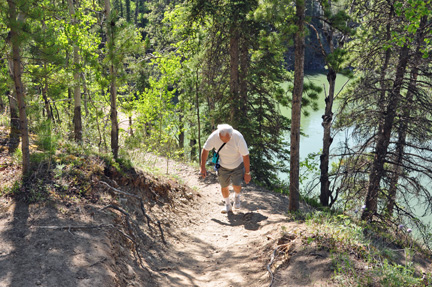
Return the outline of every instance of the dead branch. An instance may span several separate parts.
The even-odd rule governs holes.
[[[151,228],[150,226],[150,222],[153,222],[149,216],[147,214],[145,210],[144,203],[142,199],[142,198],[137,195],[131,193],[125,192],[111,186],[107,183],[103,181],[100,181],[100,183],[102,183],[114,191],[120,194],[127,196],[132,197],[139,200],[140,202],[140,207],[143,214],[146,218],[148,227]]]
[[[113,227],[113,225],[111,224],[103,224],[99,225],[93,225],[75,226],[31,226],[28,228],[32,229],[39,228],[43,229],[62,230],[71,230],[90,229],[99,229],[107,227]]]
[[[163,231],[161,225],[160,221],[158,220],[157,222],[161,235],[163,243],[166,245],[167,243],[165,239]]]
[[[138,245],[135,239],[136,237],[134,233],[133,228],[130,222],[130,215],[124,210],[117,206],[113,205],[109,205],[105,207],[100,210],[104,210],[110,208],[114,209],[120,212],[125,215],[126,222],[129,230],[129,235],[118,229],[117,230],[130,240],[133,243],[136,254],[136,258],[137,257],[139,261],[141,266],[143,266],[142,259],[139,253],[138,249]]]
[[[285,244],[279,245],[275,248],[271,256],[271,259],[268,265],[267,264],[267,269],[270,274],[271,280],[269,287],[270,287],[273,285],[274,281],[274,275],[272,271],[271,272],[271,267],[274,261],[277,257],[278,256],[275,256],[278,251],[285,250],[284,254],[288,254],[295,240]]]

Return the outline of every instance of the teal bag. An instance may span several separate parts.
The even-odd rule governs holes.
[[[219,160],[219,153],[222,148],[223,148],[226,143],[224,143],[218,150],[218,151],[213,154],[212,163],[217,164],[218,164]]]
[[[213,153],[212,163],[216,164],[217,162],[218,164],[219,158],[219,154],[216,152]]]

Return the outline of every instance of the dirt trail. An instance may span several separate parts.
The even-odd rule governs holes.
[[[160,286],[204,286],[208,287],[237,286],[269,286],[271,281],[267,268],[272,252],[276,245],[277,240],[281,237],[283,228],[288,231],[300,228],[296,223],[287,221],[286,212],[288,205],[287,197],[264,190],[251,184],[243,186],[242,195],[242,208],[227,215],[220,212],[223,204],[219,185],[214,174],[203,180],[199,178],[199,171],[183,165],[170,162],[168,166],[169,173],[178,175],[185,184],[196,188],[201,196],[195,204],[190,207],[189,218],[189,224],[177,231],[178,240],[171,241],[169,245],[169,264],[161,273],[159,278]],[[315,279],[310,271],[307,280],[299,280],[295,282],[288,278],[275,278],[274,286],[312,286],[323,278]],[[308,268],[303,265],[303,270],[294,270],[298,277]],[[162,170],[166,170],[166,163],[158,163]],[[286,276],[291,276],[291,271],[286,271]],[[234,194],[231,189],[231,199]]]
[[[269,286],[271,281],[267,268],[270,258],[284,230],[288,232],[304,229],[303,225],[286,220],[287,197],[267,191],[251,184],[244,186],[242,194],[242,208],[227,215],[220,212],[223,205],[219,185],[214,174],[210,174],[205,180],[200,179],[198,170],[183,164],[170,161],[168,167],[169,174],[180,179],[182,183],[194,189],[191,198],[180,197],[173,203],[154,204],[148,201],[146,207],[148,214],[155,220],[160,220],[165,234],[165,245],[156,227],[149,229],[143,216],[139,217],[139,207],[135,209],[133,200],[120,206],[131,213],[142,231],[143,239],[139,245],[140,260],[137,260],[136,251],[128,238],[118,230],[124,226],[123,214],[103,209],[117,198],[101,192],[101,198],[93,204],[87,201],[57,199],[52,201],[29,205],[0,196],[0,287],[44,286],[49,287],[103,286],[172,287],[196,286],[201,287],[256,287]],[[316,250],[309,250],[293,240],[288,260],[276,271],[273,287],[288,286],[326,286],[331,275],[330,260],[327,254],[317,254]],[[162,173],[166,172],[166,159],[148,158],[146,165],[155,167]]]

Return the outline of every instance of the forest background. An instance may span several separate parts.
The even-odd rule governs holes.
[[[432,148],[431,111],[431,14],[431,0],[325,1],[270,1],[217,1],[65,0],[0,0],[0,107],[3,112],[2,125],[10,126],[8,152],[21,162],[24,179],[42,161],[50,159],[59,146],[66,142],[111,155],[116,162],[128,157],[138,149],[188,161],[198,161],[203,142],[218,123],[227,122],[242,132],[249,146],[254,182],[290,195],[289,211],[297,211],[301,198],[325,207],[361,215],[361,219],[386,226],[415,226],[424,244],[430,247],[432,236],[428,225],[419,219],[419,209],[426,215],[431,213]],[[304,82],[304,69],[324,70],[326,75],[322,152],[299,162],[300,117],[307,116],[306,106],[315,106],[322,88]],[[349,132],[349,141],[341,148],[331,149],[334,133],[342,130]],[[352,79],[341,94],[335,91],[335,79],[342,74]],[[320,186],[319,194],[312,195],[300,187],[300,181]],[[43,148],[42,152],[32,150],[32,139]],[[289,182],[282,182],[278,176],[282,173],[289,173]],[[337,93],[339,110],[332,110]],[[284,109],[290,110],[291,116],[281,113]]]

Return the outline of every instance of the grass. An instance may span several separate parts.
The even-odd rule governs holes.
[[[415,260],[423,256],[430,262],[431,255],[428,250],[418,250],[418,247],[413,248],[409,241],[398,240],[393,238],[393,242],[405,242],[405,245],[397,246],[388,240],[390,236],[397,236],[397,234],[388,235],[388,231],[364,223],[341,213],[333,213],[326,211],[317,211],[300,216],[297,214],[291,217],[297,220],[301,217],[308,229],[302,232],[301,237],[304,245],[314,246],[318,249],[327,251],[331,254],[334,273],[333,279],[339,286],[386,286],[390,287],[403,286],[426,286],[424,282],[432,282],[431,273],[423,274],[420,262]]]

